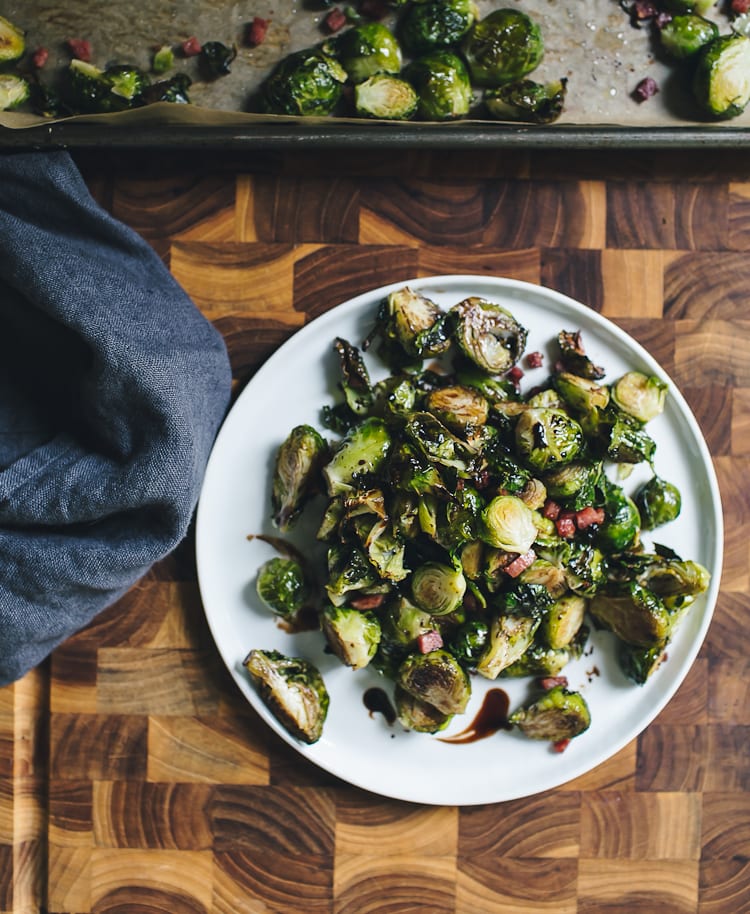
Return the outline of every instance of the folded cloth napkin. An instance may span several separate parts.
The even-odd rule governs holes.
[[[148,243],[96,205],[67,151],[0,154],[0,685],[14,681],[45,658],[57,646],[125,592],[156,561],[168,554],[185,536],[196,505],[208,455],[229,400],[230,370],[224,341],[180,287]]]

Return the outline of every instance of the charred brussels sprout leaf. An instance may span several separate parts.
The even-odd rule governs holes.
[[[20,59],[26,50],[25,32],[7,19],[0,15],[0,63],[9,63]]]
[[[322,677],[315,666],[303,658],[289,657],[277,651],[253,649],[245,658],[244,664],[264,704],[291,735],[310,745],[321,737],[329,705],[329,696]]]
[[[177,73],[168,79],[157,81],[146,88],[143,93],[143,100],[145,104],[160,102],[165,102],[177,104],[191,104],[188,91],[193,82],[186,73]]]
[[[543,84],[526,79],[510,83],[486,90],[483,96],[483,102],[488,113],[493,119],[542,124],[552,123],[559,118],[563,111],[567,90],[567,78],[561,79]]]
[[[360,116],[380,119],[407,120],[415,115],[417,108],[417,95],[410,83],[396,76],[388,74],[377,74],[354,86],[354,101],[356,113]]]
[[[668,389],[665,382],[654,376],[650,376],[638,371],[631,371],[619,378],[612,387],[612,398],[619,408],[639,422],[647,423],[663,412]]]
[[[31,87],[28,81],[19,75],[13,74],[0,74],[0,111],[14,110],[31,98]]]
[[[563,410],[554,408],[536,409],[532,408],[522,413],[517,422],[515,432],[515,440],[518,451],[529,465],[539,471],[549,470],[572,462],[581,452],[584,442],[584,437],[581,425]]]
[[[345,665],[355,670],[363,668],[368,665],[376,653],[381,638],[381,628],[379,620],[373,613],[346,607],[331,607],[324,609],[320,616],[321,628],[332,651]]]
[[[634,499],[639,512],[643,529],[650,530],[670,522],[679,516],[681,509],[681,495],[677,487],[658,476],[654,476],[639,489]]]
[[[402,64],[402,54],[400,46],[395,36],[384,24],[376,22],[365,22],[348,29],[329,42],[331,51],[341,64],[347,74],[350,81],[355,84],[363,82],[376,74],[384,74],[399,75]]]
[[[606,373],[604,368],[593,363],[585,352],[580,332],[563,331],[558,334],[558,343],[560,351],[560,358],[565,370],[573,374],[593,380],[600,380]]]
[[[527,330],[517,322],[511,313],[499,305],[479,297],[470,297],[453,307],[452,312],[456,319],[455,336],[461,350],[468,359],[484,371],[493,374],[501,374],[515,365],[525,348],[527,337]]]
[[[432,615],[445,615],[453,612],[460,606],[466,591],[466,580],[461,569],[435,562],[428,562],[416,567],[411,578],[412,597],[417,606]]]
[[[423,654],[410,654],[399,667],[397,684],[416,698],[436,708],[443,714],[459,714],[464,712],[471,695],[471,684],[466,671],[448,651],[440,649]]]
[[[475,4],[470,0],[428,0],[428,2],[414,3],[409,6],[400,21],[399,35],[407,51],[414,55],[423,54],[441,48],[447,48],[457,45],[474,23],[477,13]]]
[[[433,415],[426,411],[419,411],[411,414],[406,422],[404,430],[407,437],[425,456],[428,460],[443,466],[466,470],[471,463],[474,453],[467,443],[455,435]]]
[[[727,119],[735,117],[742,113],[750,100],[750,38],[735,32],[717,37],[704,46],[699,53],[693,79],[693,93],[700,107],[709,115],[717,119]]]
[[[280,531],[285,532],[294,524],[307,501],[319,488],[320,472],[328,453],[328,446],[320,434],[311,426],[303,424],[295,427],[279,448],[276,456],[273,475],[271,496],[273,521]]]
[[[662,47],[671,57],[680,60],[691,57],[719,35],[718,26],[713,22],[700,15],[692,12],[674,16],[659,28],[659,41]]]
[[[307,116],[325,116],[333,113],[341,97],[347,73],[338,61],[315,47],[293,53],[280,62],[261,87],[262,105],[265,111],[272,114]]]
[[[449,647],[451,652],[458,662],[470,669],[474,669],[486,646],[489,636],[489,627],[486,621],[479,619],[472,619],[461,624],[454,632],[451,638]]]
[[[591,721],[590,712],[586,701],[579,692],[569,691],[563,686],[555,686],[532,703],[518,709],[510,715],[509,721],[517,726],[529,738],[556,742],[576,737],[587,730]]]
[[[621,668],[627,677],[637,684],[643,685],[650,677],[666,659],[666,645],[661,643],[650,647],[635,646],[624,642],[619,642],[617,656]]]
[[[214,79],[228,75],[231,71],[231,65],[238,54],[235,46],[230,47],[218,41],[210,41],[202,44],[199,56],[199,66],[204,77],[208,79]]]
[[[480,86],[493,87],[520,80],[535,69],[540,64],[544,54],[544,45],[541,31],[537,23],[522,11],[508,8],[495,10],[474,24],[462,43],[462,49],[468,64],[473,83]]]
[[[417,111],[420,119],[430,121],[445,121],[463,117],[468,114],[473,100],[473,92],[468,71],[462,58],[449,50],[438,50],[418,58],[407,67],[404,75],[414,87],[418,97]]]
[[[348,408],[357,416],[365,416],[372,406],[373,394],[368,371],[359,350],[347,341],[341,338],[336,338],[333,344],[339,357],[341,373],[341,386]]]
[[[295,559],[274,557],[263,564],[259,569],[256,586],[257,592],[262,601],[273,613],[288,619],[293,617],[303,606],[307,593],[307,587],[303,568]]]

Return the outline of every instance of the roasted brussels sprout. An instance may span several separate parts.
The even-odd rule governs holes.
[[[605,385],[597,383],[596,379],[587,378],[567,371],[562,371],[555,374],[552,379],[555,389],[566,404],[575,412],[583,414],[605,410],[610,402],[610,389]]]
[[[381,638],[381,627],[377,616],[371,612],[358,610],[344,606],[340,607],[328,606],[320,614],[321,629],[333,653],[347,666],[355,670],[363,668],[368,665],[376,653]]]
[[[500,495],[492,499],[481,512],[480,538],[491,545],[506,552],[524,555],[531,549],[538,532],[533,511],[517,496],[509,495]]]
[[[320,472],[328,455],[328,446],[320,434],[311,426],[302,424],[295,427],[278,449],[275,459],[271,490],[272,520],[281,532],[286,532],[294,524],[307,501],[319,488]]]
[[[574,510],[579,510],[587,506],[596,504],[599,499],[599,492],[602,486],[604,470],[602,461],[574,461],[568,464],[557,467],[545,473],[543,479],[548,495],[552,498],[570,507]]]
[[[731,33],[717,37],[704,46],[698,54],[693,79],[693,93],[700,107],[709,115],[717,119],[727,119],[735,117],[742,113],[750,100],[750,38],[738,33]]]
[[[26,50],[25,32],[7,19],[0,15],[0,63],[9,63],[20,59]]]
[[[243,662],[262,700],[277,719],[293,736],[310,745],[321,737],[329,705],[329,696],[321,675],[315,666],[303,658],[289,657],[275,650],[252,649]]]
[[[323,468],[329,495],[348,492],[353,488],[356,481],[365,479],[379,468],[388,455],[391,445],[391,436],[385,423],[377,417],[368,417],[350,430],[335,450],[331,459]]]
[[[667,384],[658,377],[650,376],[638,371],[630,371],[625,374],[614,383],[611,390],[613,400],[621,410],[640,422],[645,424],[663,412],[668,389]]]
[[[601,593],[593,598],[589,607],[591,614],[599,623],[629,644],[644,647],[652,647],[665,642],[669,636],[672,625],[669,613],[664,604],[655,593],[636,582],[630,582],[621,588],[621,593],[609,595]]]
[[[475,669],[478,661],[485,649],[489,638],[489,625],[482,619],[471,619],[463,623],[453,632],[450,640],[449,649],[458,662],[470,669]]]
[[[454,435],[432,413],[425,411],[415,411],[408,418],[404,426],[405,433],[408,438],[428,460],[441,466],[467,471],[476,455],[468,443]]]
[[[477,17],[477,10],[473,0],[428,0],[428,2],[412,3],[406,10],[399,23],[399,36],[408,52],[413,55],[418,55],[442,48],[448,48],[457,45],[473,24]]]
[[[343,605],[351,599],[353,593],[387,592],[390,587],[381,581],[373,565],[362,549],[348,544],[340,544],[329,548],[327,556],[328,578],[325,587],[330,602],[337,607]]]
[[[636,493],[634,500],[639,512],[642,529],[650,530],[670,522],[679,516],[681,509],[681,494],[676,486],[658,476],[654,476],[643,484]]]
[[[666,602],[669,597],[693,597],[704,592],[710,583],[710,574],[701,564],[694,561],[675,558],[654,558],[642,572],[637,575],[638,582],[660,597]]]
[[[523,352],[526,344],[527,332],[506,309],[499,305],[479,297],[469,297],[452,308],[451,312],[456,318],[455,336],[461,350],[468,359],[484,371],[493,374],[501,374],[514,366]]]
[[[347,406],[355,416],[365,416],[372,406],[373,398],[373,392],[368,372],[359,349],[338,336],[334,341],[334,348],[338,354],[341,371],[340,387],[344,395]]]
[[[604,368],[595,364],[585,352],[580,331],[563,331],[558,334],[557,340],[560,351],[560,359],[565,370],[575,375],[594,380],[602,379],[606,373]]]
[[[341,98],[344,84],[347,80],[347,72],[338,61],[318,48],[310,48],[293,53],[282,59],[261,87],[261,106],[266,113],[284,115],[311,116],[325,116],[333,113]]]
[[[412,694],[398,684],[396,684],[394,691],[395,708],[398,720],[405,729],[423,733],[435,733],[443,730],[454,717],[453,713],[444,713],[429,703]]]
[[[537,471],[546,471],[569,463],[576,459],[583,449],[584,437],[580,424],[563,410],[554,408],[540,409],[533,408],[523,412],[518,419],[515,430],[515,441],[517,449],[527,463]]]
[[[237,55],[237,48],[233,46],[228,46],[218,41],[203,42],[198,58],[199,67],[203,76],[209,80],[228,75],[231,71],[231,66]]]
[[[461,57],[449,50],[440,50],[431,52],[416,59],[405,69],[405,76],[414,87],[418,97],[417,111],[420,119],[430,121],[445,121],[465,117],[469,112],[474,97],[469,74]]]
[[[136,67],[129,65],[114,65],[101,69],[90,63],[77,59],[70,61],[68,69],[68,79],[67,102],[73,110],[85,113],[108,113],[122,111],[142,104],[142,96],[150,84],[148,76]]]
[[[345,70],[350,81],[355,84],[363,82],[376,74],[384,74],[399,75],[402,65],[402,54],[400,46],[395,36],[385,25],[379,22],[364,22],[344,31],[329,42],[330,49]]]
[[[307,594],[307,584],[303,567],[298,561],[292,558],[284,558],[276,556],[267,561],[259,568],[256,584],[257,593],[264,604],[275,614],[287,619],[292,618],[303,607]]]
[[[16,74],[0,74],[0,111],[12,110],[18,107],[29,99],[31,95],[31,87],[28,81],[22,77]]]
[[[565,648],[572,642],[582,627],[589,601],[583,596],[573,593],[569,593],[556,600],[543,619],[540,632],[547,644],[554,649]]]
[[[504,614],[496,617],[490,624],[488,642],[476,664],[476,672],[488,679],[496,679],[502,671],[517,661],[526,651],[532,643],[540,622],[540,617],[536,616],[516,614]]]
[[[571,651],[565,648],[555,649],[534,640],[520,657],[508,666],[504,668],[500,674],[501,678],[514,678],[532,676],[538,677],[557,676],[562,672],[571,659]]]
[[[411,84],[405,80],[391,74],[377,74],[355,85],[354,92],[355,111],[360,116],[380,119],[407,120],[415,115],[417,108],[417,95]]]
[[[407,286],[390,293],[379,310],[377,321],[377,329],[388,340],[395,342],[410,356],[421,359],[437,356],[445,352],[450,345],[445,316],[439,306],[421,293],[413,291]]]
[[[703,47],[719,35],[719,28],[715,23],[696,13],[687,13],[679,15],[675,15],[659,27],[659,42],[666,52],[675,59],[682,60],[694,55]]]
[[[151,69],[154,74],[161,75],[169,71],[174,66],[175,60],[175,56],[173,48],[169,45],[162,45],[155,50],[152,57]]]
[[[399,667],[397,684],[411,695],[436,708],[443,714],[459,714],[464,712],[471,696],[471,686],[469,678],[465,670],[449,652],[443,649],[437,649],[424,654],[416,653],[409,655]]]
[[[640,685],[644,684],[666,659],[666,643],[660,643],[649,647],[637,646],[621,641],[618,645],[617,656],[621,669],[629,679]]]
[[[587,730],[591,721],[589,708],[583,696],[578,692],[568,690],[561,684],[547,691],[532,703],[517,709],[509,717],[509,721],[516,726],[529,738],[556,742],[574,738]]]
[[[436,562],[427,562],[414,569],[411,578],[412,599],[417,606],[432,615],[446,615],[453,612],[460,606],[466,591],[466,580],[461,569]]]
[[[166,102],[176,104],[190,104],[191,102],[188,91],[193,82],[185,72],[176,73],[168,79],[160,80],[145,88],[142,95],[143,104],[150,104],[158,102]]]
[[[616,412],[604,418],[597,429],[606,443],[606,456],[616,463],[633,464],[652,461],[656,448],[655,442],[638,421],[624,413]]]
[[[494,119],[542,124],[552,123],[559,118],[563,111],[567,92],[567,78],[563,78],[542,84],[528,79],[523,79],[485,90],[483,97],[483,102],[488,114]]]
[[[520,80],[535,69],[541,63],[544,53],[544,44],[541,31],[537,23],[521,10],[508,8],[495,10],[474,24],[462,43],[462,49],[468,65],[473,83],[480,86],[493,87]]]
[[[436,390],[429,393],[426,399],[426,408],[444,423],[447,427],[455,432],[466,434],[485,425],[487,421],[489,410],[489,406],[486,399],[479,393],[471,388],[458,385],[450,385]]]
[[[638,544],[641,526],[640,515],[636,504],[624,491],[620,486],[609,484],[605,505],[605,520],[598,528],[596,534],[596,541],[598,545],[605,553],[620,552]]]

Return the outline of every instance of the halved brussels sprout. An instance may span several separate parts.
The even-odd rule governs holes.
[[[551,498],[558,500],[576,510],[596,503],[598,490],[601,484],[604,471],[602,461],[574,461],[568,464],[558,467],[544,474],[544,483]]]
[[[544,618],[540,631],[547,644],[554,649],[566,648],[575,638],[583,624],[589,601],[583,596],[573,593],[569,593],[556,600]]]
[[[305,574],[301,564],[295,559],[275,556],[264,563],[259,569],[256,584],[257,593],[264,604],[275,614],[287,619],[292,618],[304,605],[308,590]]]
[[[483,97],[483,103],[490,117],[497,120],[518,121],[539,124],[551,123],[558,119],[562,113],[567,92],[567,78],[562,78],[543,84],[527,79],[520,80],[485,90]]]
[[[657,476],[653,476],[650,480],[643,484],[636,493],[634,500],[640,514],[642,529],[650,530],[670,522],[679,516],[681,509],[681,495],[679,489],[671,483]]]
[[[448,713],[444,713],[429,703],[413,695],[397,683],[394,690],[394,698],[395,708],[398,720],[405,729],[423,733],[435,733],[445,729],[455,715]]]
[[[419,607],[432,615],[446,615],[455,611],[461,604],[466,591],[466,580],[461,569],[436,562],[426,562],[415,569],[411,577],[412,598]]]
[[[439,306],[430,299],[406,286],[390,293],[381,308],[378,317],[378,329],[389,339],[396,341],[408,355],[421,359],[437,356],[446,351],[450,344],[450,339],[446,330],[446,316]]]
[[[0,63],[7,63],[20,59],[23,55],[26,49],[25,32],[7,19],[0,15]]]
[[[410,694],[422,701],[436,708],[444,714],[461,714],[466,710],[471,694],[471,683],[465,670],[449,652],[443,649],[437,649],[424,654],[417,653],[409,655],[399,667],[397,683]]]
[[[604,368],[595,364],[588,356],[585,351],[580,331],[567,331],[563,330],[558,335],[557,339],[560,350],[560,358],[565,370],[575,375],[594,380],[602,379],[606,373]]]
[[[425,411],[415,411],[408,418],[404,427],[405,434],[422,452],[428,460],[446,467],[468,472],[476,455],[475,450],[466,442],[453,435],[432,413]]]
[[[596,382],[596,379],[586,378],[567,371],[562,371],[555,374],[552,379],[555,389],[566,403],[576,412],[586,413],[596,410],[604,410],[610,403],[610,392],[607,386]]]
[[[320,672],[313,664],[303,658],[287,656],[275,650],[252,649],[243,662],[263,702],[282,725],[295,737],[311,745],[321,737],[329,706],[329,696]]]
[[[651,647],[665,642],[670,635],[672,624],[669,613],[664,604],[656,594],[636,582],[628,582],[618,595],[597,594],[592,600],[589,607],[592,616],[621,639],[630,644],[643,647]]]
[[[511,678],[533,676],[558,676],[571,660],[571,651],[565,648],[555,649],[543,644],[534,641],[520,657],[500,672],[501,678]]]
[[[518,497],[510,495],[500,495],[492,499],[481,512],[481,522],[480,538],[496,548],[512,553],[523,555],[529,551],[537,536],[537,529],[534,512]]]
[[[567,577],[564,570],[557,565],[543,558],[537,558],[532,564],[520,574],[517,580],[522,583],[527,584],[540,585],[544,587],[553,599],[560,599],[568,589]]]
[[[430,392],[426,399],[425,407],[450,429],[456,432],[466,434],[472,430],[481,428],[487,421],[489,410],[489,405],[486,399],[477,391],[461,385],[450,385]]]
[[[477,85],[487,87],[498,86],[519,80],[539,66],[544,55],[544,42],[539,25],[521,10],[507,8],[494,10],[481,20],[474,24],[462,43],[462,50],[467,61],[473,82]]]
[[[663,412],[668,390],[667,384],[656,376],[651,376],[639,371],[630,371],[625,374],[614,383],[611,390],[613,400],[622,411],[644,424],[650,421]]]
[[[354,86],[354,104],[356,113],[360,116],[378,119],[399,120],[407,120],[413,117],[417,109],[417,94],[410,83],[392,74],[376,74]]]
[[[612,421],[607,428],[608,419],[601,425],[601,431],[606,442],[606,456],[614,462],[626,464],[637,464],[643,462],[652,462],[656,449],[655,442],[636,419],[623,413],[615,413],[614,417],[609,417]]]
[[[17,108],[29,99],[31,94],[31,87],[27,80],[20,76],[15,74],[0,74],[0,111],[12,110]]]
[[[385,422],[377,417],[368,417],[359,424],[350,429],[335,450],[331,459],[323,468],[323,474],[327,484],[328,494],[333,496],[339,493],[347,493],[357,484],[376,472],[385,460],[391,447],[391,437]]]
[[[584,447],[584,435],[580,424],[563,410],[551,408],[536,409],[532,408],[522,413],[518,418],[515,430],[515,441],[518,451],[524,460],[537,471],[545,471],[570,463],[578,457]]]
[[[401,538],[395,534],[389,521],[384,519],[372,524],[366,521],[360,528],[360,533],[363,547],[369,559],[382,579],[395,582],[402,581],[408,576],[409,570],[405,565],[405,546]]]
[[[333,653],[347,666],[355,670],[363,668],[368,665],[376,653],[381,637],[381,627],[378,618],[371,612],[361,611],[345,606],[340,607],[328,606],[320,614],[321,629]]]
[[[477,296],[467,298],[452,308],[451,313],[456,317],[455,336],[459,346],[465,356],[483,370],[491,374],[501,374],[513,367],[523,353],[527,338],[527,330],[518,323],[511,313],[501,306]]]
[[[308,500],[320,487],[320,472],[328,455],[328,444],[312,426],[303,424],[295,427],[278,449],[275,459],[271,490],[272,518],[274,523],[283,533],[293,526]]]
[[[718,119],[726,119],[736,117],[742,113],[750,100],[750,39],[738,33],[731,33],[715,38],[702,48],[698,56],[693,78],[693,92],[697,102],[708,114]]]
[[[328,564],[328,579],[325,586],[329,599],[333,605],[340,606],[347,602],[353,592],[372,592],[374,588],[382,588],[383,584],[369,559],[361,549],[350,545],[338,544],[329,548],[327,560]],[[385,585],[385,590],[389,589],[389,585]]]
[[[518,709],[509,716],[509,721],[519,727],[525,736],[534,739],[547,740],[554,742],[575,738],[589,728],[591,721],[590,711],[584,697],[578,692],[570,691],[563,686],[558,685],[547,691],[532,703]]]
[[[669,558],[650,563],[643,572],[638,575],[638,581],[665,601],[669,597],[694,597],[706,591],[709,585],[711,576],[707,569],[697,562],[690,560],[682,560],[674,558]]]
[[[318,48],[310,48],[294,52],[283,58],[261,87],[262,106],[264,111],[271,114],[307,116],[325,116],[333,113],[341,98],[344,84],[347,80],[347,72],[338,61]]]
[[[476,665],[476,672],[488,679],[496,679],[501,672],[521,658],[532,643],[540,622],[539,617],[511,614],[504,614],[496,617],[490,624],[488,642]]]
[[[437,50],[424,55],[413,61],[406,69],[404,74],[414,87],[418,96],[418,115],[423,120],[440,122],[464,117],[469,113],[473,98],[473,91],[467,68],[462,58],[450,50]]]

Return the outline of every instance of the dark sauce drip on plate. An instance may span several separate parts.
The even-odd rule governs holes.
[[[492,688],[486,694],[482,704],[474,719],[465,729],[454,735],[445,737],[439,737],[440,741],[448,743],[461,744],[472,743],[490,736],[500,730],[510,730],[512,725],[508,722],[509,698],[506,692],[499,688]]]
[[[366,690],[363,696],[363,701],[370,714],[371,718],[376,713],[381,713],[384,717],[389,725],[393,725],[396,720],[396,713],[386,692],[382,689],[378,687],[371,687]]]

